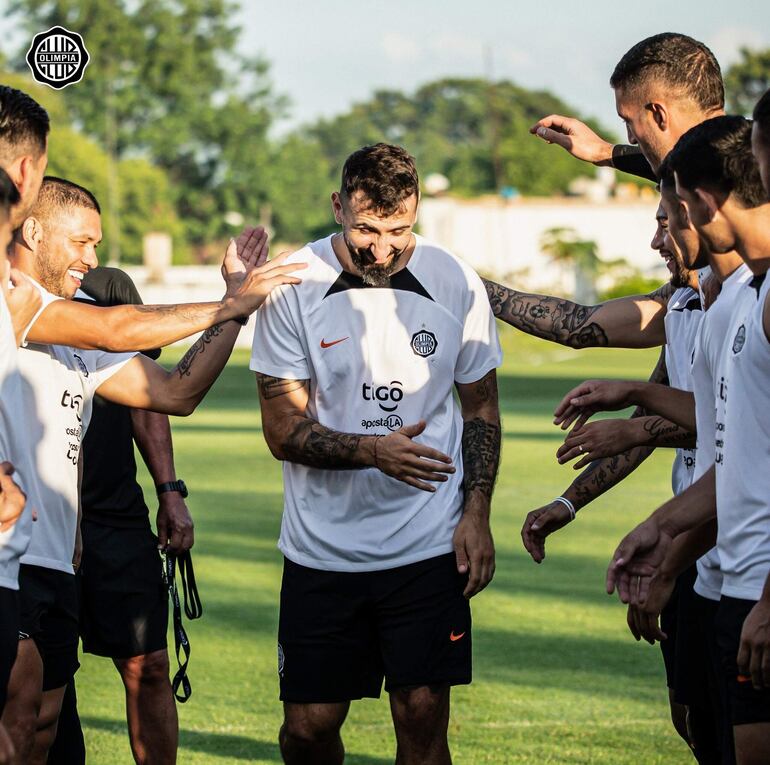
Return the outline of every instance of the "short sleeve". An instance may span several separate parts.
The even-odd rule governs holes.
[[[484,285],[476,273],[466,269],[466,276],[468,284],[468,301],[464,320],[462,344],[455,367],[454,381],[462,385],[475,382],[502,363],[502,352],[497,331],[496,321],[492,312]]]
[[[250,365],[251,370],[279,378],[288,379],[310,379],[310,372],[306,349],[298,327],[299,317],[299,304],[296,290],[289,286],[275,289],[256,313],[255,328]]]
[[[126,353],[112,353],[100,351],[78,351],[74,354],[84,362],[89,371],[84,381],[92,396],[101,385],[119,371],[138,354],[134,352]],[[77,367],[82,368],[79,363]]]
[[[27,346],[27,336],[30,330],[40,316],[47,307],[55,301],[64,299],[53,295],[36,282],[34,280],[30,280],[40,293],[42,300],[41,306],[27,326],[22,335],[21,344],[22,348]]]

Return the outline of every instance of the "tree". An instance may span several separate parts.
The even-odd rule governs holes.
[[[753,111],[755,104],[770,86],[770,48],[763,50],[753,50],[743,47],[740,52],[742,59],[730,66],[725,76],[725,86],[727,107],[729,112],[750,116]]]

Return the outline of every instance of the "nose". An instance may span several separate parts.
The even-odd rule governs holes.
[[[653,250],[659,251],[663,247],[664,239],[664,233],[660,225],[659,225],[656,230],[650,245]]]
[[[379,263],[386,261],[389,256],[391,251],[390,243],[385,237],[378,237],[373,244],[371,248],[371,252],[376,262]]]
[[[89,248],[86,253],[82,258],[82,262],[90,268],[88,269],[93,269],[99,266],[97,255],[94,248]]]

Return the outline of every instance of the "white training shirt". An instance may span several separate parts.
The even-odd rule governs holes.
[[[29,413],[26,425],[30,431],[39,478],[41,504],[28,549],[21,559],[22,563],[73,573],[72,561],[76,532],[78,504],[78,461],[81,443],[91,416],[93,396],[99,386],[122,368],[135,354],[120,354],[79,350],[64,346],[29,343],[18,352],[20,370],[28,383],[23,390],[23,410]],[[43,299],[43,308],[59,298],[37,285]]]
[[[365,288],[360,278],[343,271],[333,250],[331,236],[312,243],[292,255],[289,262],[308,262],[309,268],[301,272],[302,284],[276,289],[258,311],[250,369],[283,379],[309,379],[308,416],[336,431],[383,436],[404,426],[426,420],[426,430],[415,440],[450,455],[457,471],[433,493],[418,490],[373,468],[356,470],[322,470],[290,462],[283,463],[285,500],[279,548],[293,562],[320,570],[365,571],[396,567],[451,552],[453,532],[461,516],[463,495],[461,439],[463,426],[460,410],[453,394],[454,383],[473,383],[501,364],[502,356],[494,319],[482,281],[470,267],[440,247],[416,235],[416,246],[406,268],[393,275],[390,288]]]
[[[669,301],[664,321],[666,338],[665,357],[670,387],[692,392],[692,379],[690,373],[691,361],[699,324],[703,316],[701,301],[699,292],[689,287],[676,289]],[[680,494],[692,484],[695,463],[695,449],[677,448],[672,470],[672,488],[675,495]]]
[[[31,386],[19,371],[17,346],[11,316],[2,291],[0,291],[0,461],[10,461],[15,467],[13,479],[27,495],[26,506],[21,516],[11,528],[0,532],[0,587],[18,590],[18,573],[20,557],[27,549],[32,532],[32,511],[39,513],[41,507],[37,475],[34,463],[34,433],[31,425],[35,420],[34,410],[26,410],[27,398],[23,393]]]
[[[717,413],[715,451],[718,533],[717,544],[723,577],[721,595],[754,601],[759,599],[770,568],[770,384],[770,347],[762,325],[762,313],[770,282],[762,277],[755,277],[739,290],[734,301],[732,316],[717,380]]]
[[[716,373],[720,366],[720,358],[725,347],[725,341],[732,316],[736,294],[752,277],[752,271],[742,263],[723,283],[718,297],[705,314],[701,322],[692,362],[692,374],[698,444],[693,482],[699,479],[714,463],[715,455]],[[693,588],[700,596],[717,601],[721,596],[722,576],[718,552],[715,546],[697,561],[697,578]]]

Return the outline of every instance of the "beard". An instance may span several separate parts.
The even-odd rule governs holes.
[[[387,262],[382,264],[372,263],[370,250],[366,248],[355,248],[343,232],[343,239],[347,248],[353,264],[359,272],[364,284],[371,287],[388,287],[393,273],[397,270],[402,256],[406,248],[401,249],[391,248],[391,253]]]
[[[670,284],[675,288],[683,288],[689,286],[690,276],[691,270],[687,268],[681,260],[675,257],[673,261],[675,268],[670,279]]]
[[[64,285],[66,273],[56,269],[52,262],[46,245],[43,242],[35,254],[35,267],[39,278],[39,282],[48,292],[59,297],[68,298],[72,295],[66,295]]]

